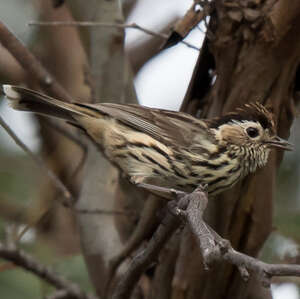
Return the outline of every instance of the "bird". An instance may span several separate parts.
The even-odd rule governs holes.
[[[207,185],[208,196],[214,196],[232,187],[240,180],[267,164],[269,155],[272,149],[287,150],[292,150],[292,145],[285,140],[276,135],[276,128],[273,115],[266,107],[257,102],[251,103],[219,117],[208,119],[199,119],[186,113],[146,107],[130,104],[100,103],[96,104],[84,103],[68,103],[20,86],[3,85],[3,90],[13,109],[24,111],[30,111],[46,116],[62,119],[84,132],[97,146],[111,163],[119,168],[124,175],[134,184],[148,184],[165,188],[172,188],[186,192],[191,192],[201,185]]]

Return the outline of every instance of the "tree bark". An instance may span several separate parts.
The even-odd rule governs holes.
[[[235,1],[237,8],[226,7],[226,1],[215,1],[216,9],[210,20],[209,30],[197,63],[182,109],[194,113],[200,108],[202,117],[211,117],[222,114],[246,103],[259,101],[265,105],[272,107],[277,123],[278,135],[287,139],[294,114],[293,91],[294,81],[300,58],[300,23],[299,19],[300,11],[300,5],[298,1],[272,1],[256,1],[259,5],[253,8],[254,12],[242,6],[242,1]],[[272,201],[275,188],[276,171],[282,158],[282,152],[273,152],[267,166],[247,178],[232,189],[214,199],[210,200],[207,221],[225,238],[229,238],[235,249],[256,257],[272,229]],[[206,273],[201,266],[201,258],[198,253],[199,249],[194,244],[194,240],[182,235],[183,241],[188,243],[183,247],[188,248],[190,254],[180,254],[176,264],[186,264],[185,271],[175,271],[174,282],[181,282],[173,284],[173,298],[266,298],[266,292],[253,292],[253,285],[260,287],[258,283],[248,283],[243,282],[238,271],[228,264],[217,265]],[[242,16],[240,21],[233,20],[231,12],[240,12]],[[214,71],[216,79],[214,83],[209,75],[209,71]],[[254,18],[249,18],[250,14],[258,17]]]

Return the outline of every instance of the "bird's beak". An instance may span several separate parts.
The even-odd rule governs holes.
[[[292,151],[293,149],[293,145],[285,140],[277,136],[274,136],[271,140],[267,142],[270,147],[273,147],[289,151]]]

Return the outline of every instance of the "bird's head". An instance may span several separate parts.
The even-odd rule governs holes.
[[[229,113],[221,117],[213,119],[210,124],[210,126],[214,133],[216,138],[221,142],[238,146],[251,148],[255,148],[269,152],[271,148],[276,148],[286,150],[292,150],[292,145],[285,140],[281,139],[276,133],[276,129],[273,114],[262,105],[258,103],[247,104],[243,108],[238,109],[234,112]]]

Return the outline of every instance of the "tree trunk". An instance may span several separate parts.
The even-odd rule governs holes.
[[[194,113],[201,108],[201,117],[211,117],[222,114],[246,103],[257,101],[272,108],[277,122],[278,135],[287,139],[294,115],[293,88],[300,57],[300,18],[300,3],[296,1],[272,1],[234,1],[234,7],[226,6],[230,1],[215,1],[216,9],[210,20],[209,30],[197,63],[182,109]],[[235,249],[256,257],[272,229],[272,202],[275,183],[276,171],[282,158],[282,152],[273,152],[267,166],[239,183],[235,188],[210,201],[207,216],[208,222],[225,238],[229,239]],[[248,284],[243,282],[237,269],[225,263],[216,265],[208,272],[203,270],[200,256],[192,238],[182,234],[181,246],[173,283],[172,298],[266,298],[266,293],[254,277]],[[250,4],[261,3],[251,8],[241,6],[246,2]],[[212,70],[216,77],[214,84],[209,74]],[[257,291],[253,292],[254,285]]]
[[[95,27],[80,31],[82,40],[88,55],[90,66],[90,82],[93,102],[101,102],[136,103],[137,101],[133,85],[132,76],[124,49],[124,30],[117,28],[110,28]],[[123,244],[115,223],[114,215],[88,214],[78,214],[77,219],[80,235],[82,250],[92,282],[99,297],[103,297],[109,270],[109,262],[121,249]],[[93,144],[89,144],[87,160],[83,170],[83,183],[80,197],[77,203],[77,208],[92,211],[96,209],[111,211],[116,209],[114,200],[118,185],[118,172],[101,154]],[[102,0],[100,1],[89,1],[88,5],[80,1],[74,1],[69,4],[77,21],[91,21],[112,23],[123,22],[123,17],[119,0],[108,1]],[[129,200],[133,200],[129,195]],[[124,217],[118,215],[115,217]]]

